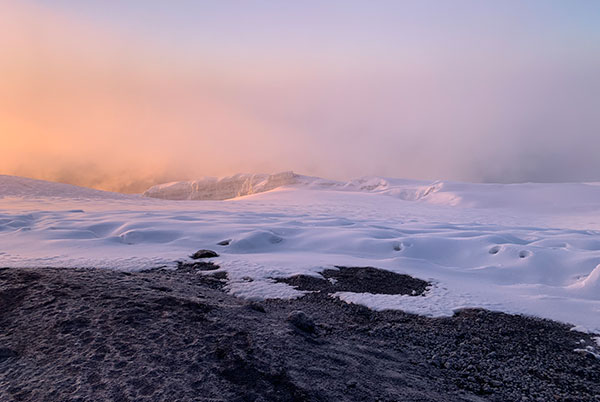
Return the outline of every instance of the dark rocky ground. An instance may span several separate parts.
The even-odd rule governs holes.
[[[416,296],[424,293],[430,284],[426,281],[406,275],[399,274],[371,267],[342,267],[338,266],[337,269],[325,269],[321,274],[322,278],[311,276],[299,275],[288,278],[274,278],[275,281],[286,283],[300,290],[323,292],[329,294],[337,292],[348,292],[382,294],[403,294]]]
[[[369,270],[343,269],[323,274],[331,280],[300,277],[286,280],[289,284],[316,291],[296,300],[270,300],[253,304],[222,292],[225,274],[208,263],[181,264],[178,270],[156,270],[134,274],[104,270],[70,269],[0,269],[0,400],[5,401],[130,401],[469,401],[589,401],[600,400],[600,360],[589,353],[573,352],[595,344],[590,335],[570,331],[568,326],[550,321],[479,310],[464,310],[450,318],[425,318],[396,311],[376,312],[329,297],[328,293],[342,289],[358,291],[368,285],[372,291],[420,294],[427,284],[423,281]]]

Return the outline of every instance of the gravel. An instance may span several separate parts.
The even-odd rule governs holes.
[[[191,265],[175,270],[159,269],[135,273],[95,269],[0,269],[0,401],[72,401],[76,400],[153,401],[510,401],[600,401],[600,361],[591,353],[577,353],[575,349],[596,351],[594,335],[571,331],[568,325],[541,319],[475,309],[462,310],[450,318],[428,318],[397,311],[377,312],[330,297],[327,291],[318,290],[298,299],[249,302],[223,292],[227,274],[220,270],[204,272]],[[342,281],[351,282],[352,270],[346,270]]]

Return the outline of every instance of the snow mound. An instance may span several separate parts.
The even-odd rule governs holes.
[[[230,246],[229,251],[234,252],[242,253],[265,252],[271,251],[274,246],[284,241],[284,239],[272,231],[257,230],[244,234],[237,239],[234,239]]]
[[[569,287],[573,290],[578,291],[578,293],[583,294],[590,296],[596,296],[600,294],[600,264],[598,264],[589,274],[579,281]]]

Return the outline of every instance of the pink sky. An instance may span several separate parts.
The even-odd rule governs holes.
[[[336,178],[366,175],[477,181],[539,181],[600,180],[600,164],[595,152],[600,144],[600,59],[599,8],[585,2],[573,2],[569,7],[551,2],[482,6],[477,2],[460,2],[463,8],[424,2],[383,2],[379,4],[353,2],[345,8],[335,2],[325,6],[310,2],[286,8],[262,2],[235,3],[226,1],[212,7],[194,2],[165,3],[59,2],[3,2],[0,6],[0,44],[3,51],[0,57],[0,174],[14,174],[116,190],[138,191],[155,182],[243,172],[272,172],[284,170]]]

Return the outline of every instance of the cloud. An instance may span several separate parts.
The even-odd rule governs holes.
[[[191,57],[179,48],[171,49],[146,38],[112,30],[42,6],[3,3],[0,12],[13,18],[0,28],[1,61],[0,66],[0,173],[21,175],[118,191],[139,192],[154,183],[241,172],[272,172],[292,169],[302,173],[338,178],[368,175],[478,181],[545,181],[600,180],[600,161],[592,151],[600,148],[600,82],[598,57],[584,53],[572,59],[552,59],[552,52],[527,55],[515,51],[509,43],[493,42],[502,47],[491,52],[464,48],[458,56],[437,47],[418,49],[419,41],[403,47],[401,56],[348,63],[349,58],[324,58],[320,63],[318,43],[306,65],[298,64],[298,57],[276,61],[277,52],[266,58],[246,56],[247,65],[208,51]]]

